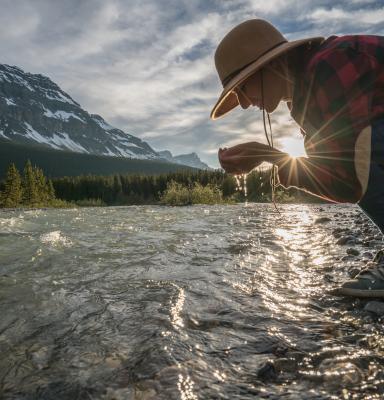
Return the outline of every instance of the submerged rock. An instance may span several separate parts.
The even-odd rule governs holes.
[[[364,310],[371,312],[379,316],[383,316],[384,314],[384,302],[376,301],[370,301],[365,305]]]
[[[345,362],[339,361],[339,362],[332,358],[327,358],[322,361],[319,366],[319,371],[325,383],[331,387],[335,390],[339,388],[355,386],[361,382],[363,378],[363,373],[358,366],[351,362]]]
[[[319,217],[321,218],[317,218],[314,222],[315,224],[326,223],[331,221],[331,219],[327,217]]]
[[[298,364],[297,360],[293,357],[288,357],[290,358],[281,358],[277,359],[274,361],[274,365],[276,369],[279,373],[283,372],[292,373],[296,373],[297,371],[297,364]]]
[[[278,374],[275,367],[274,363],[272,361],[268,361],[264,364],[263,364],[257,372],[257,377],[263,381],[268,380],[272,380],[276,379]]]
[[[351,244],[355,244],[357,241],[357,239],[353,236],[342,236],[337,240],[336,244],[342,245]]]
[[[35,346],[33,346],[29,353],[32,363],[36,368],[40,370],[49,367],[49,363],[52,356],[53,348],[53,346],[44,346],[39,348],[36,344]]]
[[[353,248],[348,248],[346,252],[349,255],[358,256],[360,253],[357,249]]]
[[[373,254],[370,252],[364,252],[362,255],[363,257],[369,259],[373,259]]]

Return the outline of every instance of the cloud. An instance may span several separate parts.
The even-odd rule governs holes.
[[[325,23],[325,24],[334,26],[338,24],[338,29],[341,34],[350,29],[353,28],[356,33],[357,26],[356,21],[359,21],[359,27],[361,31],[365,31],[366,29],[371,27],[371,24],[376,24],[381,23],[384,19],[384,7],[382,8],[369,9],[349,10],[339,7],[332,7],[331,9],[319,8],[315,9],[307,18],[318,24]],[[382,32],[381,28],[378,33]]]
[[[268,19],[290,39],[313,36],[328,36],[332,34],[363,33],[380,34],[384,33],[384,8],[378,0],[319,0],[315,2],[311,0],[232,0],[99,0],[3,0],[0,18],[0,46],[1,62],[19,66],[29,72],[45,74],[57,83],[87,110],[101,115],[114,125],[144,139],[156,149],[169,149],[175,154],[196,151],[209,165],[218,166],[216,152],[218,147],[252,140],[265,141],[261,113],[254,110],[235,110],[225,118],[214,122],[209,120],[209,113],[222,89],[214,67],[213,55],[218,42],[232,27],[246,19],[258,17]],[[286,107],[282,105],[272,116],[272,127],[276,143],[280,144],[290,137],[300,139],[299,130],[290,117]]]

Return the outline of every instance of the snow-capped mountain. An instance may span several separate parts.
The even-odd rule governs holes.
[[[200,169],[211,169],[208,165],[201,161],[198,156],[195,152],[189,154],[185,154],[176,156],[173,156],[171,152],[167,150],[163,150],[165,151],[158,151],[158,154],[164,159],[170,162],[182,165],[186,165],[192,167]]]
[[[24,72],[18,67],[0,64],[0,138],[20,143],[39,143],[57,149],[68,150],[85,153],[143,159],[162,159],[146,142],[110,125],[100,115],[90,114],[84,109],[57,85],[48,78],[39,74],[32,74]]]

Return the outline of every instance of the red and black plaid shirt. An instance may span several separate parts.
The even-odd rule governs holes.
[[[296,186],[328,200],[339,202],[358,202],[363,195],[361,186],[356,174],[354,161],[356,140],[361,130],[370,125],[372,120],[384,116],[384,37],[367,35],[353,35],[341,37],[332,36],[326,40],[316,49],[307,53],[309,58],[304,63],[295,81],[291,113],[296,122],[301,126],[308,158],[301,157],[279,167],[279,176],[281,184],[285,186]]]

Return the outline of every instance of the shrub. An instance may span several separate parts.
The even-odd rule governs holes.
[[[216,187],[209,184],[203,187],[200,183],[195,183],[191,190],[190,194],[191,198],[191,204],[215,204],[222,203],[223,199],[222,192]]]
[[[99,207],[107,205],[100,199],[94,199],[90,198],[92,199],[84,199],[76,201],[75,204],[80,207]]]
[[[170,181],[167,185],[166,189],[161,197],[160,202],[165,205],[176,206],[188,205],[191,204],[190,192],[189,189],[181,184],[174,181]]]
[[[73,208],[76,206],[72,203],[61,199],[55,199],[51,201],[48,206],[50,208]]]
[[[210,185],[203,186],[199,183],[195,183],[193,186],[187,187],[172,180],[167,186],[167,187],[160,199],[161,203],[165,205],[175,206],[179,206],[195,204],[216,204],[223,203],[223,198],[222,193],[216,186]]]

